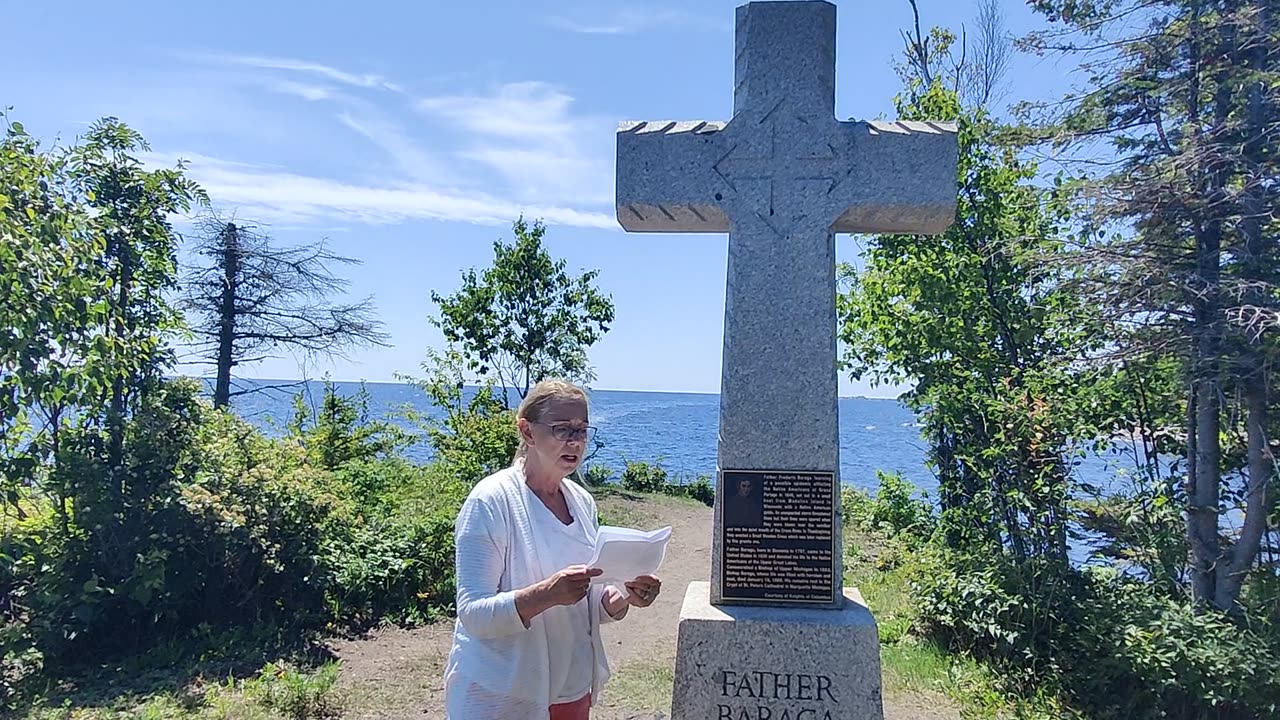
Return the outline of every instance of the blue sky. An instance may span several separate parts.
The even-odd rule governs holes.
[[[74,137],[96,118],[112,114],[144,133],[158,163],[183,158],[220,210],[261,224],[283,245],[326,238],[332,251],[362,259],[362,266],[343,269],[355,297],[373,296],[394,347],[354,351],[351,358],[308,368],[341,379],[390,380],[395,372],[417,373],[424,349],[444,342],[426,320],[435,310],[429,293],[456,289],[462,269],[488,265],[493,240],[510,237],[510,223],[519,212],[548,223],[547,246],[573,270],[600,269],[599,283],[618,308],[615,327],[590,353],[600,388],[716,392],[719,382],[727,235],[630,235],[619,230],[613,214],[614,129],[624,119],[728,119],[732,101],[734,8],[739,2],[510,2],[257,2],[184,3],[132,0],[125,2],[8,3],[6,7],[5,81],[0,100],[29,131],[48,139]],[[889,116],[899,84],[892,70],[912,15],[907,0],[838,3],[837,115],[843,119]],[[1008,78],[1010,99],[1061,94],[1067,80],[1053,61],[1018,55]],[[976,9],[971,0],[921,0],[922,25],[971,26]],[[298,360],[286,357],[244,368],[244,376],[298,377]],[[1006,2],[1009,30],[1019,35],[1043,22],[1016,0]],[[842,395],[895,396],[900,389],[841,380]],[[857,258],[858,240],[843,235],[836,240],[841,260]]]

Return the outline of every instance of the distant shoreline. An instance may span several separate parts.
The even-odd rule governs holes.
[[[593,392],[627,393],[666,395],[719,396],[718,392],[688,390],[657,390],[593,387],[589,388]],[[296,384],[304,381],[301,379],[242,377],[235,377],[236,381],[270,384]],[[405,381],[395,381],[355,380],[330,378],[333,383],[345,385],[358,385],[363,382],[367,385],[407,385]],[[879,397],[860,395],[838,395],[839,400],[881,400],[900,402],[898,397]],[[183,377],[199,380],[212,381],[212,376],[187,375],[183,374],[172,377]],[[323,382],[323,378],[310,378],[308,381],[318,383]],[[479,387],[469,383],[465,387]],[[513,392],[516,388],[510,388]]]

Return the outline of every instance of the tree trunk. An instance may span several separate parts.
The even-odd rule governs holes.
[[[1218,528],[1221,472],[1220,423],[1220,356],[1222,351],[1219,295],[1221,247],[1223,225],[1220,213],[1225,178],[1218,159],[1211,155],[1198,158],[1206,209],[1195,234],[1196,266],[1192,279],[1193,337],[1192,389],[1195,395],[1195,478],[1187,518],[1193,560],[1192,567],[1193,591],[1198,602],[1213,602],[1216,594],[1218,566],[1221,558]],[[1193,7],[1190,62],[1194,81],[1188,85],[1196,95],[1189,98],[1193,120],[1197,120],[1201,74],[1200,62],[1205,58],[1201,48],[1199,6],[1197,2]],[[1229,109],[1229,91],[1225,78],[1220,77],[1215,91],[1214,127],[1221,127]],[[1195,152],[1204,153],[1211,141],[1201,129]]]
[[[233,356],[236,319],[236,297],[239,274],[239,255],[238,228],[232,223],[228,223],[222,233],[221,263],[224,275],[220,304],[220,318],[214,406],[218,408],[226,407],[229,403],[230,392],[231,370],[234,363]]]
[[[116,498],[123,498],[123,464],[126,405],[126,383],[133,384],[132,372],[127,379],[123,371],[113,370],[111,392],[107,415],[108,444],[107,449],[107,465],[111,480],[111,490]],[[128,309],[132,300],[130,292],[133,279],[133,260],[129,241],[115,240],[113,248],[119,271],[115,279],[118,284],[113,331],[114,339],[121,343],[116,347],[129,347],[130,343],[126,339],[131,328],[131,323],[128,317]]]
[[[1269,395],[1268,371],[1262,327],[1252,328],[1247,325],[1242,328],[1247,346],[1239,364],[1246,413],[1248,482],[1246,496],[1245,522],[1227,563],[1219,574],[1214,604],[1220,608],[1234,611],[1243,585],[1258,555],[1262,538],[1266,531],[1273,490],[1274,464],[1267,442]],[[1269,254],[1262,221],[1267,212],[1260,196],[1266,184],[1264,140],[1267,122],[1264,101],[1265,85],[1260,79],[1251,84],[1248,91],[1244,152],[1245,167],[1240,228],[1244,246],[1239,262],[1244,289],[1239,297],[1242,307],[1264,308],[1271,304],[1264,289],[1270,284]],[[1266,69],[1268,44],[1254,38],[1249,68],[1256,73]],[[1267,37],[1267,10],[1264,2],[1259,9],[1259,36]]]

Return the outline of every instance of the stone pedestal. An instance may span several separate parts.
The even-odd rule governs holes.
[[[680,618],[671,720],[883,720],[881,672],[878,632],[875,620],[856,589],[844,588],[844,603],[841,609],[799,609],[741,606],[713,606],[710,601],[710,582],[693,582],[687,590]]]

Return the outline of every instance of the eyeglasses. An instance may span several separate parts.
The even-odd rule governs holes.
[[[592,426],[580,427],[576,427],[565,424],[551,424],[538,422],[537,424],[550,428],[552,434],[557,440],[564,441],[578,440],[589,441],[593,438],[596,428]]]

